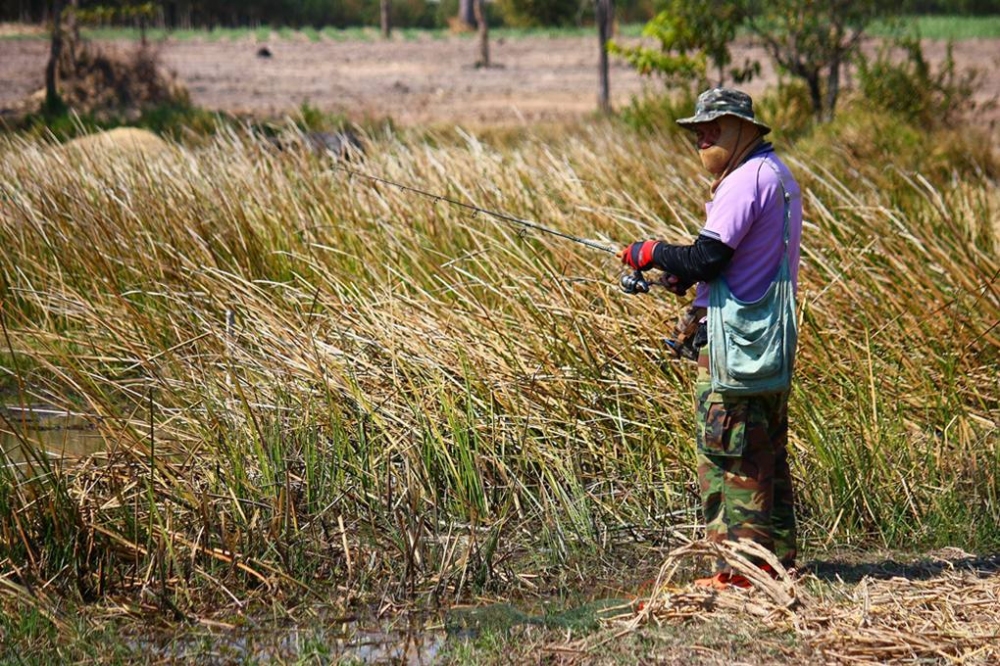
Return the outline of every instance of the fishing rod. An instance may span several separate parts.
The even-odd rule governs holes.
[[[538,223],[464,202],[380,177],[351,169],[337,164],[337,169],[345,172],[351,176],[355,176],[394,187],[404,191],[414,193],[438,201],[461,207],[479,214],[488,215],[500,220],[564,239],[596,250],[616,255],[620,252],[614,248],[589,239],[576,236],[547,227]],[[630,294],[648,293],[652,285],[662,285],[658,282],[647,280],[641,271],[636,270],[632,273],[623,275],[620,280],[620,285],[623,291]]]

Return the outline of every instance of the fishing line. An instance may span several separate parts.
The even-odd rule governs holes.
[[[488,215],[500,220],[564,239],[602,252],[617,255],[619,250],[596,241],[568,234],[534,222],[458,200],[442,195],[349,168],[337,163],[334,168],[350,175],[387,185],[437,201],[461,207],[479,214]],[[664,286],[658,281],[647,280],[641,271],[636,271],[621,276],[620,285],[623,291],[630,294],[648,293],[653,285]]]
[[[407,185],[338,165],[336,168],[351,175],[388,185],[438,201],[461,207],[505,221],[580,244],[593,249],[612,254],[617,254],[617,249],[589,239],[579,237],[547,227],[538,223],[520,218],[504,213],[491,210]]]

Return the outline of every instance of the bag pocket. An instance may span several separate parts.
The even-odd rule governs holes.
[[[746,447],[746,425],[750,402],[746,399],[725,398],[718,393],[712,391],[711,383],[698,382],[697,386],[698,398],[698,424],[696,436],[698,451],[708,456],[727,457],[742,457]]]
[[[744,322],[745,326],[737,327],[724,323],[726,352],[726,364],[729,375],[737,379],[758,379],[775,375],[782,370],[784,348],[782,344],[782,328],[776,317],[770,317],[757,322]]]

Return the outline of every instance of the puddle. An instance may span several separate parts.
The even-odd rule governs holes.
[[[124,644],[138,655],[161,661],[201,661],[207,656],[223,662],[299,662],[385,664],[415,666],[436,663],[450,642],[474,639],[483,632],[503,632],[519,625],[538,625],[550,629],[583,630],[594,627],[601,617],[617,614],[625,601],[620,599],[600,599],[561,612],[532,614],[505,603],[473,607],[456,607],[437,615],[416,614],[386,623],[377,621],[363,623],[355,618],[332,617],[321,609],[315,610],[307,622],[297,625],[265,621],[223,630],[195,627],[169,635],[142,635],[123,638]],[[95,425],[96,417],[43,407],[0,406],[0,467],[20,467],[30,474],[32,463],[41,455],[55,465],[105,451],[106,443]]]
[[[131,648],[146,655],[169,661],[203,659],[206,655],[242,663],[299,662],[385,664],[416,666],[436,663],[448,637],[444,629],[415,623],[396,628],[362,628],[356,621],[328,624],[317,616],[315,626],[293,626],[278,628],[267,623],[247,629],[206,633],[196,631],[157,639],[147,638],[129,641]]]
[[[0,465],[27,466],[28,460],[43,455],[54,463],[64,460],[82,458],[101,451],[105,448],[105,440],[94,427],[94,419],[84,414],[70,412],[39,406],[1,406],[0,411],[0,450],[4,451],[0,459]]]
[[[415,613],[384,622],[331,617],[321,607],[305,614],[309,619],[297,624],[268,621],[249,622],[247,626],[222,631],[197,628],[177,634],[139,637],[128,641],[131,649],[164,661],[196,660],[209,654],[226,661],[257,663],[273,663],[298,662],[384,664],[415,666],[437,663],[450,643],[474,640],[483,633],[504,633],[517,626],[536,625],[547,629],[585,631],[596,629],[601,618],[617,616],[630,607],[627,600],[610,598],[595,600],[576,607],[538,614],[523,611],[508,603],[453,608],[438,614]]]

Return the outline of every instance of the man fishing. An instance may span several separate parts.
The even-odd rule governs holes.
[[[752,387],[755,373],[763,375],[767,370],[751,370],[746,378],[750,393],[730,394],[721,389],[712,347],[725,345],[710,332],[708,314],[723,311],[709,308],[711,291],[721,289],[731,303],[762,301],[782,275],[787,275],[791,302],[791,348],[765,352],[787,369],[789,381],[794,355],[794,290],[797,282],[802,226],[802,204],[800,188],[786,165],[778,158],[771,144],[764,139],[771,129],[755,117],[751,96],[737,90],[715,87],[698,96],[694,116],[676,121],[694,134],[701,163],[714,178],[704,226],[692,245],[675,245],[656,240],[634,242],[617,253],[623,263],[638,271],[662,269],[668,289],[679,294],[698,284],[692,311],[699,326],[693,342],[697,353],[696,406],[698,478],[708,541],[722,542],[748,538],[774,553],[786,568],[794,567],[797,549],[793,491],[787,453],[788,389],[767,388],[756,394]],[[696,580],[697,585],[721,589],[750,586],[749,580],[720,560],[713,575]]]

